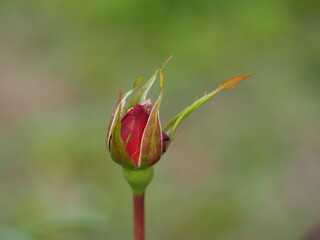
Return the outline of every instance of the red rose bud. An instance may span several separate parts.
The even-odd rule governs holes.
[[[142,138],[145,128],[147,124],[150,113],[151,101],[147,101],[142,104],[137,104],[128,111],[123,117],[121,121],[121,136],[123,141],[125,145],[126,150],[130,158],[136,166],[138,166],[141,149],[141,144]],[[162,152],[165,152],[166,148],[165,145],[165,141],[169,141],[169,137],[163,132],[161,137],[162,143]]]
[[[217,89],[203,96],[188,107],[182,111],[166,124],[166,126],[162,129],[159,116],[159,109],[162,99],[164,82],[162,69],[170,58],[154,74],[132,99],[126,108],[125,107],[127,98],[139,84],[143,78],[141,77],[135,82],[132,89],[123,95],[121,93],[119,99],[117,106],[110,122],[107,139],[107,146],[114,161],[126,168],[133,169],[138,169],[150,167],[156,163],[167,149],[169,145],[175,137],[175,133],[177,128],[188,115],[219,92],[226,89],[232,88],[253,74],[242,75],[232,78],[220,84]],[[150,100],[146,100],[147,94],[159,74],[160,78],[160,94],[153,108]]]
[[[146,100],[146,96],[152,85],[161,71],[159,68],[151,78],[132,99],[128,106],[126,111],[124,110],[126,98],[128,97],[140,82],[142,78],[139,78],[134,84],[133,88],[123,96],[121,94],[115,112],[112,117],[107,138],[107,144],[114,161],[127,168],[136,169],[149,167],[155,164],[166,150],[166,145],[170,138],[166,133],[162,131],[159,115],[159,109],[162,98],[163,82],[162,72],[160,79],[160,96],[152,108],[150,100]]]

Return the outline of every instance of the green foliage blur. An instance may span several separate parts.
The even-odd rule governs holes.
[[[254,76],[233,89],[220,93],[185,120],[178,130],[178,136],[162,159],[155,167],[155,176],[147,191],[147,238],[154,240],[197,240],[286,240],[301,239],[320,222],[320,79],[320,2],[315,0],[271,0],[265,1],[243,0],[164,0],[160,1],[140,0],[50,0],[46,1],[28,0],[0,0],[0,240],[132,240],[132,202],[130,189],[123,178],[121,168],[112,161],[105,147],[105,136],[111,114],[117,101],[118,89],[127,90],[142,73],[148,78],[172,53],[174,57],[165,69],[165,89],[160,118],[164,123],[206,91],[214,90],[220,82],[237,75],[255,72]],[[154,101],[159,91],[156,85],[151,95]]]

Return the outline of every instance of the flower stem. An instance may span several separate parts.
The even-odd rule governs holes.
[[[144,213],[144,199],[145,193],[141,193],[139,194],[134,194],[133,198],[134,202],[134,239],[137,240],[145,240],[145,232]]]
[[[154,168],[150,167],[145,169],[129,169],[123,168],[123,173],[125,178],[131,187],[133,191],[134,214],[134,240],[145,240],[145,235],[144,212],[144,201],[145,191],[148,185],[151,181],[153,177],[153,169]]]

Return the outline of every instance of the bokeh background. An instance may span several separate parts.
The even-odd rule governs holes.
[[[206,91],[213,90],[219,82],[233,76],[253,72],[257,74],[235,88],[221,93],[186,119],[180,127],[178,137],[156,167],[156,175],[147,192],[147,235],[149,239],[220,240],[285,240],[302,239],[320,223],[320,79],[320,2],[316,0],[271,0],[265,1],[243,0],[165,0],[159,1],[137,0],[52,0],[46,1],[0,0],[0,240],[62,240],[101,239],[131,240],[132,214],[131,192],[121,173],[121,168],[112,161],[105,148],[105,137],[109,119],[116,102],[119,88],[129,89],[134,80],[144,73],[147,79],[161,63],[173,53],[174,57],[165,70],[165,93],[161,110],[161,118],[164,123]],[[153,100],[157,96],[158,86],[150,93]]]

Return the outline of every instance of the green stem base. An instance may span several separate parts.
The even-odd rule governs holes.
[[[140,194],[144,193],[146,188],[151,181],[153,177],[153,168],[151,167],[143,169],[131,169],[123,168],[123,173],[125,178],[131,187],[133,191],[134,194]]]
[[[144,204],[145,192],[146,188],[151,181],[153,177],[153,167],[143,169],[131,169],[123,168],[123,173],[125,178],[131,187],[133,191],[134,214],[134,240],[145,240],[145,227],[144,208]]]

